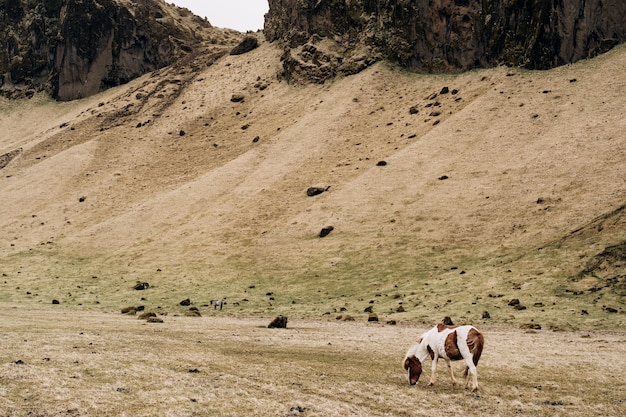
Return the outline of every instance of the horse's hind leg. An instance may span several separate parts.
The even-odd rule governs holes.
[[[471,391],[473,392],[478,390],[477,371],[475,366],[474,366],[468,369],[468,380],[467,382],[469,383],[471,378]]]
[[[466,366],[465,369],[464,373],[465,379],[465,387],[466,389],[470,389],[470,384],[472,376],[471,375],[470,370],[468,366]]]
[[[465,372],[466,378],[465,388],[473,391],[477,391],[478,389],[477,372],[476,367],[471,359],[466,361],[466,368]],[[471,381],[471,387],[469,386]]]

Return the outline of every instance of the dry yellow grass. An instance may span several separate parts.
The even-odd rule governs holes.
[[[267,329],[268,319],[238,319],[220,315],[197,318],[165,316],[162,324],[152,324],[122,314],[78,313],[62,309],[3,305],[1,311],[0,340],[0,415],[13,417],[70,415],[87,416],[390,416],[445,416],[451,414],[505,416],[620,416],[626,411],[626,384],[622,376],[626,370],[626,335],[622,332],[531,332],[485,327],[486,349],[478,367],[480,390],[477,394],[452,386],[443,367],[439,367],[437,386],[427,387],[423,379],[415,388],[408,385],[400,363],[404,353],[416,336],[428,328],[425,324],[398,326],[350,322],[291,320],[287,329]],[[461,373],[460,364],[455,365],[457,376]]]

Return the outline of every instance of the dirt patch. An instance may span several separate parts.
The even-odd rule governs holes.
[[[613,246],[607,248],[589,260],[585,269],[571,279],[575,281],[581,280],[589,276],[598,278],[604,281],[604,287],[616,292],[622,296],[626,296],[626,274],[624,274],[626,267],[626,242]],[[600,291],[603,287],[594,287],[589,290],[595,292]]]
[[[22,152],[22,149],[20,148],[4,154],[5,155],[0,155],[0,169],[4,168],[5,167],[16,157]]]

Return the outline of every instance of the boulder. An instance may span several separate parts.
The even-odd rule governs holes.
[[[268,325],[268,328],[287,328],[287,324],[288,320],[287,316],[279,315]]]
[[[319,234],[319,238],[323,238],[329,235],[334,229],[334,227],[332,226],[329,226],[322,228]]]
[[[244,37],[244,39],[235,47],[231,50],[230,55],[239,55],[247,53],[257,48],[259,45],[258,39],[254,36],[249,35]]]

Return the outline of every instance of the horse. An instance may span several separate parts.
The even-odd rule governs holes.
[[[408,380],[410,385],[416,385],[422,372],[422,366],[430,355],[432,362],[432,371],[429,385],[434,385],[436,380],[435,375],[438,359],[444,358],[454,387],[456,383],[450,361],[464,360],[466,367],[464,375],[466,379],[465,388],[470,388],[472,392],[478,390],[477,372],[476,367],[481,356],[484,345],[484,337],[475,327],[470,325],[455,327],[447,326],[442,323],[439,323],[420,337],[415,344],[410,347],[405,356],[403,366],[408,373]]]
[[[210,300],[210,304],[213,305],[214,309],[214,310],[217,309],[218,306],[221,311],[223,306],[223,301],[221,300]]]

